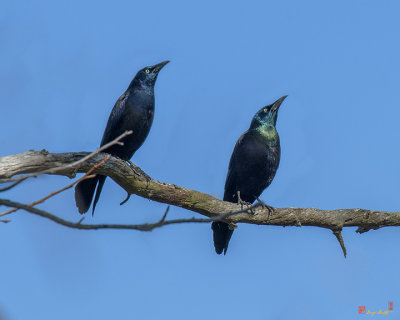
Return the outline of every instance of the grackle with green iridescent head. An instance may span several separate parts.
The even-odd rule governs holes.
[[[287,96],[283,96],[272,104],[264,107],[257,112],[253,118],[249,129],[241,135],[236,144],[230,160],[228,172],[225,184],[225,188],[223,200],[241,204],[245,203],[252,204],[271,183],[275,175],[279,165],[280,159],[280,142],[278,133],[275,127],[279,108],[282,103]],[[212,223],[213,237],[215,250],[217,254],[226,253],[233,230],[232,226],[223,222],[217,221]]]

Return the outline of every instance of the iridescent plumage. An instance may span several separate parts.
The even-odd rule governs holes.
[[[169,61],[164,62],[144,68],[139,71],[131,82],[128,88],[117,101],[112,110],[107,123],[100,146],[102,146],[115,139],[126,131],[131,130],[134,132],[122,139],[123,145],[114,145],[103,151],[128,161],[144,142],[150,130],[154,115],[154,86],[159,72]],[[106,178],[106,176],[97,175],[93,178],[84,180],[77,184],[75,191],[75,196],[76,204],[80,213],[86,213],[90,207],[95,190],[97,190],[93,204],[92,214],[93,214]]]
[[[253,203],[270,184],[274,177],[278,168],[280,160],[280,143],[279,136],[275,128],[278,110],[282,102],[288,96],[283,96],[272,104],[260,109],[253,118],[249,129],[238,139],[231,157],[225,185],[225,190],[223,200],[236,203],[243,201],[249,203]],[[212,225],[215,250],[220,255],[223,251],[226,255],[228,244],[233,232],[227,223],[221,222],[213,222]],[[237,197],[240,193],[240,199]]]

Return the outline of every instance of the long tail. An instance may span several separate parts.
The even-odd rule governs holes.
[[[93,205],[92,215],[93,214],[96,204],[98,200],[104,183],[107,176],[102,176],[96,175],[94,178],[86,179],[78,183],[75,188],[75,197],[76,205],[78,209],[81,214],[86,213],[89,209],[97,186],[96,196]]]
[[[234,231],[229,228],[229,224],[222,222],[212,222],[213,237],[215,250],[217,254],[222,254],[220,253],[224,252],[224,256],[226,254],[228,247],[229,242]]]
[[[93,203],[92,214],[93,216],[95,208],[100,196],[101,191],[103,187],[106,177],[107,176],[99,176],[98,180],[99,180],[98,186],[97,186],[95,198]]]

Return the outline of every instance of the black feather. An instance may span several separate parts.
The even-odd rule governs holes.
[[[102,146],[115,139],[128,130],[133,130],[132,134],[127,136],[122,139],[123,145],[114,145],[103,151],[128,161],[144,142],[150,130],[153,121],[154,113],[154,87],[158,74],[162,67],[168,63],[168,60],[159,64],[144,68],[137,73],[127,89],[116,102],[109,117],[100,146]],[[99,199],[102,188],[106,178],[105,176],[96,176],[95,178],[81,181],[75,188],[75,196],[76,204],[80,213],[84,213],[88,211],[95,191],[96,190],[96,195],[94,200],[92,213],[94,213],[95,207]],[[97,189],[96,188],[97,182],[99,182]]]
[[[259,110],[253,118],[250,128],[238,139],[230,159],[223,200],[228,202],[239,203],[241,199],[244,202],[252,204],[271,183],[275,175],[279,165],[280,159],[280,143],[279,136],[275,127],[278,109],[280,105],[286,97],[286,95],[272,104]],[[212,227],[215,251],[219,254],[226,253],[230,239],[233,233],[228,224],[223,222],[213,222]],[[240,200],[238,197],[238,192],[240,192]]]

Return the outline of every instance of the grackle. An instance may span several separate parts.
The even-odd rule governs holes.
[[[225,184],[225,188],[223,200],[226,201],[241,204],[252,204],[271,183],[279,166],[280,158],[280,143],[279,136],[275,128],[278,110],[281,104],[287,96],[283,96],[272,104],[264,107],[256,113],[252,120],[250,127],[238,140],[236,144],[230,160],[228,172]],[[212,223],[213,237],[215,250],[217,254],[226,253],[233,230],[227,223],[217,221]]]
[[[149,66],[144,68],[139,71],[131,82],[128,88],[120,97],[115,104],[112,110],[107,123],[100,146],[102,146],[113,140],[128,130],[133,130],[132,134],[125,137],[120,141],[125,145],[113,145],[104,151],[123,160],[129,160],[144,142],[150,130],[153,121],[154,113],[154,87],[159,71],[170,61],[165,61],[153,66]],[[95,190],[97,190],[93,204],[92,214],[93,214],[106,178],[106,176],[96,175],[95,177],[81,181],[75,188],[75,198],[78,209],[81,214],[87,212],[90,207]]]

